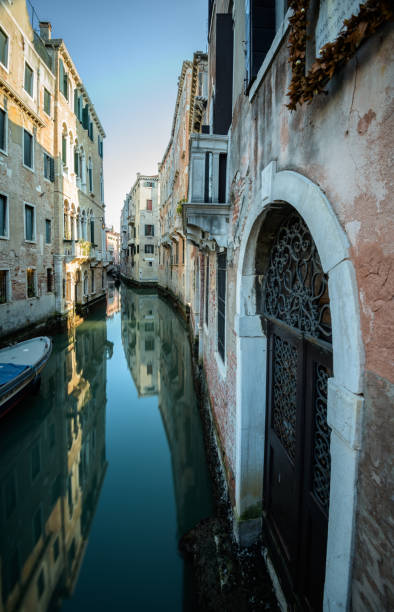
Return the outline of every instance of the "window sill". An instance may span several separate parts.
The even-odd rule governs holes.
[[[6,66],[1,62],[0,63],[0,67],[8,73],[9,73],[9,68]]]
[[[0,234],[0,240],[9,240],[9,236],[1,236]]]
[[[26,165],[23,162],[23,167],[33,173],[35,173],[34,167],[30,167]]]
[[[25,242],[29,244],[37,244],[37,241],[35,240],[31,240],[25,239]]]
[[[250,89],[248,94],[249,102],[252,102],[260,86],[263,81],[268,70],[289,28],[290,24],[289,19],[292,13],[292,9],[288,9],[284,19],[278,30],[262,64],[255,80]]]
[[[8,157],[8,150],[6,150],[0,149],[0,154],[1,154]]]

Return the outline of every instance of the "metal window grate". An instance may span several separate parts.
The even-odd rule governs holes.
[[[0,270],[0,303],[4,303],[7,302],[7,279],[8,271],[6,270]]]

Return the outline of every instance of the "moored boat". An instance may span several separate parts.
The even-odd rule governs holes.
[[[50,338],[41,336],[10,346],[0,350],[0,418],[6,413],[30,391],[37,385],[40,379],[40,375],[48,360],[51,354],[52,348],[52,343]]]

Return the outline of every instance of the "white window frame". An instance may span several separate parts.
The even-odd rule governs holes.
[[[0,271],[4,271],[8,273],[7,275],[6,282],[6,300],[4,303],[0,303],[0,308],[5,305],[11,302],[12,300],[12,291],[11,276],[11,272],[10,268],[4,267],[0,267]]]
[[[36,225],[37,221],[36,212],[36,205],[29,202],[24,201],[23,211],[24,233],[24,241],[31,244],[36,244],[37,242],[37,236]],[[25,213],[26,209],[26,206],[31,206],[34,210],[33,237],[34,235],[33,240],[30,240],[26,238],[26,217]]]
[[[8,155],[8,112],[7,108],[3,105],[0,105],[0,109],[5,113],[5,124],[4,128],[5,138],[5,149],[0,149],[0,153],[5,154],[3,155]]]
[[[6,235],[0,236],[0,240],[9,240],[9,212],[10,208],[9,203],[9,198],[8,194],[5,193],[0,191],[0,195],[5,197],[6,199]]]
[[[11,47],[10,42],[11,44],[11,38],[8,32],[2,23],[0,26],[1,30],[5,33],[8,39],[7,52],[7,65],[4,65],[0,60],[0,64],[4,70],[8,73],[9,73],[10,55],[10,51]]]
[[[25,59],[24,62],[23,86],[24,90],[32,100],[34,100],[35,86],[35,72],[29,62]],[[25,87],[26,82],[25,84],[26,65],[29,67],[32,72],[32,93],[30,94]]]
[[[22,146],[22,161],[23,167],[34,173],[35,171],[35,159],[34,148],[35,150],[34,143],[34,133],[31,132],[24,127],[23,129]],[[32,167],[28,166],[24,163],[25,141],[24,134],[25,130],[32,138]]]

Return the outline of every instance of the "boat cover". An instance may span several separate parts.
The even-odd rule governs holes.
[[[9,382],[15,378],[19,375],[25,370],[31,366],[25,365],[17,365],[10,363],[0,363],[0,386],[5,384]]]

